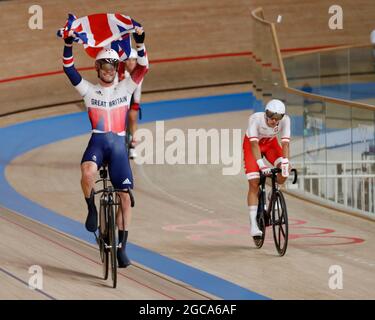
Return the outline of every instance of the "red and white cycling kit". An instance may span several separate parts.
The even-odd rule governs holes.
[[[259,178],[259,168],[255,158],[252,152],[251,145],[251,141],[258,141],[261,153],[270,163],[276,166],[282,161],[283,156],[281,147],[277,139],[277,135],[280,134],[282,142],[290,142],[290,119],[286,114],[279,122],[277,126],[273,128],[269,126],[266,121],[266,116],[264,112],[258,112],[253,114],[249,118],[248,128],[245,135],[243,144],[245,172],[249,180]]]

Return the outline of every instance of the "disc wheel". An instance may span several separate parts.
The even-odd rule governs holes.
[[[275,197],[274,201],[272,203],[272,219],[273,235],[276,248],[279,255],[281,256],[285,255],[287,249],[288,241],[288,220],[287,209],[285,201],[283,194],[279,191],[277,191]]]

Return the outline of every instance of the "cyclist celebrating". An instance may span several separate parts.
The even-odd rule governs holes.
[[[88,231],[93,232],[97,231],[97,211],[94,200],[95,174],[103,164],[107,162],[111,181],[115,189],[133,189],[133,179],[124,139],[126,128],[126,119],[131,96],[144,77],[148,69],[148,61],[144,43],[145,34],[142,27],[136,27],[134,36],[136,43],[138,56],[136,65],[129,78],[116,84],[114,82],[118,67],[119,59],[117,52],[111,49],[102,49],[96,57],[95,66],[99,83],[94,85],[82,78],[74,66],[72,47],[73,37],[66,38],[63,56],[64,71],[73,85],[83,98],[87,109],[92,128],[92,134],[81,162],[81,185],[88,208],[88,214],[85,225]],[[119,193],[121,200],[121,209],[117,214],[116,220],[119,232],[119,243],[121,243],[117,251],[119,267],[127,267],[131,263],[126,254],[126,245],[131,217],[130,199],[128,193]]]
[[[289,162],[290,118],[285,113],[285,106],[283,102],[274,98],[266,104],[265,112],[259,112],[252,114],[249,118],[249,125],[243,143],[245,170],[249,183],[249,187],[247,200],[248,202],[251,228],[250,232],[252,236],[261,236],[262,232],[259,228],[256,221],[258,201],[259,179],[260,176],[259,171],[266,175],[270,174],[271,168],[263,161],[262,155],[274,166],[281,167],[282,173],[278,174],[277,181],[279,184],[283,184],[289,175]],[[281,145],[278,143],[277,136],[280,132],[281,139]]]

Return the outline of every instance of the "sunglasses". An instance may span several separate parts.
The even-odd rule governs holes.
[[[280,114],[275,112],[272,112],[268,110],[266,110],[266,114],[267,118],[276,120],[280,121],[284,116],[284,114]]]
[[[116,62],[114,62],[110,63],[106,61],[100,61],[99,59],[98,64],[99,62],[99,68],[104,71],[107,72],[117,71],[118,67],[118,63]]]

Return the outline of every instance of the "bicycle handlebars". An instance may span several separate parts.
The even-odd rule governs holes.
[[[271,175],[269,176],[276,176],[277,173],[281,173],[282,172],[281,168],[272,168],[271,171]],[[297,182],[298,174],[297,170],[293,168],[292,170],[290,171],[294,173],[294,178],[292,182],[292,184],[295,184]],[[261,185],[261,181],[267,177],[269,175],[264,175],[261,171],[260,173],[260,183]]]
[[[298,174],[298,173],[296,169],[291,169],[291,172],[295,173],[294,174],[294,178],[292,184],[295,184],[297,182]]]

